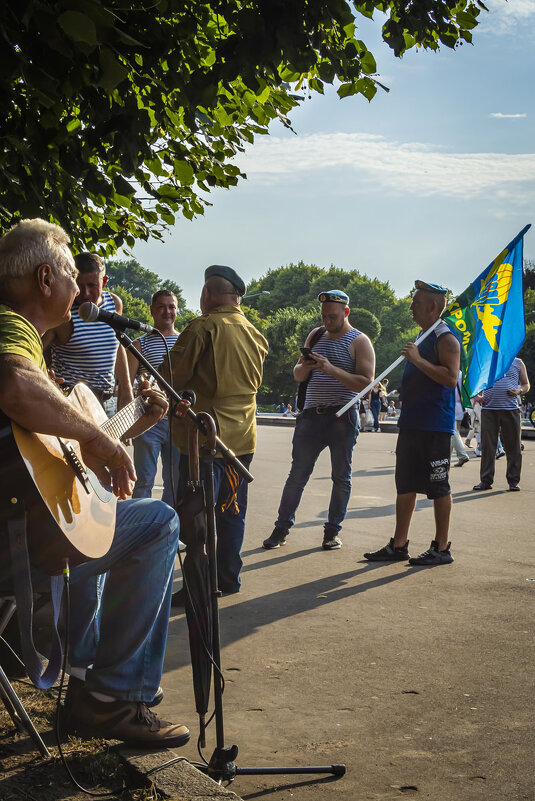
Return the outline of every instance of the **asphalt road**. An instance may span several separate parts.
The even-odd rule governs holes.
[[[512,801],[535,798],[533,751],[533,595],[535,591],[534,520],[535,441],[526,441],[520,494],[506,492],[505,459],[498,460],[494,490],[476,494],[470,489],[479,479],[479,459],[451,472],[454,507],[451,535],[454,564],[435,568],[411,568],[405,564],[371,564],[362,559],[362,553],[384,545],[393,532],[395,434],[361,434],[355,452],[352,495],[339,551],[323,552],[320,548],[331,486],[328,454],[323,454],[305,492],[296,524],[285,546],[268,552],[260,544],[270,534],[289,465],[292,429],[261,426],[247,518],[242,593],[222,599],[220,607],[226,743],[239,745],[238,766],[347,763],[347,775],[337,780],[316,777],[238,776],[232,788],[245,799],[268,798],[301,801],[356,801],[413,797],[437,801]],[[171,619],[163,685],[167,696],[158,711],[169,720],[185,722],[197,733],[185,615],[178,609]],[[434,532],[432,503],[419,499],[411,531],[410,554],[426,550]],[[180,754],[196,759],[194,736]],[[212,730],[205,756],[211,756],[215,738]]]

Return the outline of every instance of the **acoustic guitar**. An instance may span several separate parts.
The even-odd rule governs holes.
[[[106,554],[113,541],[117,500],[110,487],[106,487],[83,463],[78,442],[64,440],[58,437],[30,432],[11,422],[0,430],[1,475],[0,492],[4,499],[4,508],[9,505],[11,497],[22,498],[26,507],[28,544],[31,565],[50,575],[60,573],[67,558],[71,567]],[[109,419],[96,398],[87,385],[81,383],[74,386],[66,399],[85,416],[91,419],[117,441],[146,411],[147,403],[141,395]]]

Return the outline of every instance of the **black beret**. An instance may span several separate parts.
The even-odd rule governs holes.
[[[221,277],[229,281],[236,289],[239,295],[244,296],[246,287],[244,282],[238,275],[232,267],[220,265],[210,265],[205,271],[205,281],[209,278],[215,276]]]

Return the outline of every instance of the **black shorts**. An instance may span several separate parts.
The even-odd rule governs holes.
[[[396,449],[396,464],[395,477],[397,493],[402,494],[415,492],[425,494],[430,500],[450,495],[449,474],[451,433],[443,432],[403,429],[399,431]]]

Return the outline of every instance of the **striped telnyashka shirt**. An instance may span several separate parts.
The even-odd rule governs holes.
[[[66,385],[70,386],[80,381],[84,381],[92,388],[98,391],[113,391],[115,384],[115,375],[114,371],[117,351],[119,344],[113,328],[103,322],[86,322],[81,320],[78,313],[78,307],[72,306],[71,317],[73,325],[73,334],[66,345],[56,345],[51,348],[52,368],[58,377],[64,379]],[[116,311],[114,300],[109,292],[102,291],[103,301],[99,308],[112,312]]]
[[[503,378],[497,381],[492,388],[484,390],[483,395],[486,401],[481,410],[515,410],[519,408],[519,396],[515,395],[513,396],[507,394],[507,389],[518,389],[519,383],[519,374],[521,359],[515,358],[511,366]]]
[[[158,334],[145,333],[138,340],[141,347],[141,352],[154,368],[158,368],[162,363],[166,357],[166,349],[162,337]],[[170,351],[178,338],[178,334],[164,336]],[[144,367],[140,365],[141,371]]]
[[[345,387],[336,379],[316,370],[312,370],[307,388],[304,409],[312,408],[320,406],[341,406],[353,398],[357,393]],[[326,333],[321,337],[312,350],[325,357],[333,364],[350,373],[356,374],[354,359],[350,352],[350,344],[361,332],[356,329],[352,329],[338,339],[328,339]]]

